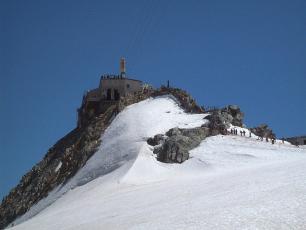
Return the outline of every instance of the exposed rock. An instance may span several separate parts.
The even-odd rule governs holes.
[[[203,127],[188,129],[183,129],[175,128],[171,129],[167,132],[165,136],[158,134],[153,139],[158,141],[153,143],[155,147],[153,152],[157,155],[157,160],[167,163],[181,163],[189,158],[189,150],[190,150],[198,146],[203,139],[210,135],[210,131],[209,128]],[[152,143],[152,139],[148,139],[148,144]]]
[[[156,90],[152,91],[151,96],[156,97],[154,96],[158,96],[170,94],[174,96],[176,98],[180,105],[185,111],[185,112],[194,113],[203,113],[204,111],[204,109],[197,105],[196,101],[185,91],[181,89],[177,88],[165,87],[162,86],[161,88]]]
[[[221,109],[214,109],[210,111],[210,115],[205,118],[213,122],[212,127],[212,128],[216,128],[218,127],[219,129],[228,128],[230,124],[242,127],[243,125],[243,121],[244,115],[243,113],[237,105],[230,105],[226,107]]]
[[[166,134],[166,136],[159,134],[147,140],[147,143],[155,147],[153,153],[157,154],[157,159],[162,162],[169,163],[181,163],[189,158],[189,151],[199,145],[201,141],[205,139],[206,137],[220,134],[227,135],[227,128],[229,128],[231,124],[238,126],[243,126],[243,118],[244,116],[239,107],[235,105],[230,105],[222,109],[215,109],[211,111],[209,115],[205,117],[209,122],[206,123],[199,128],[189,129],[184,129],[174,128],[169,130]],[[190,109],[189,105],[186,107]],[[194,109],[198,112],[200,110]]]
[[[153,138],[149,138],[147,141],[148,144],[152,146],[156,146],[157,145],[162,144],[165,139],[165,136],[161,134],[159,134],[155,135]]]
[[[243,112],[241,112],[240,108],[236,105],[230,105],[222,109],[222,113],[223,113],[227,114],[227,118],[230,123],[236,126],[238,126],[242,127],[243,125],[243,120],[244,116]]]
[[[306,136],[294,136],[296,137],[282,138],[282,139],[287,141],[292,144],[297,146],[302,145],[306,145]]]
[[[273,132],[271,128],[269,128],[267,124],[262,124],[257,127],[251,128],[250,127],[251,132],[260,137],[266,138],[270,138],[275,139],[276,137],[276,136]]]
[[[226,120],[224,114],[222,114],[220,110],[215,110],[217,111],[214,111],[209,115],[204,118],[210,122],[206,124],[204,124],[204,127],[208,127],[209,128],[212,135],[216,135],[220,133],[225,134],[226,134],[226,130],[229,126],[230,122]]]

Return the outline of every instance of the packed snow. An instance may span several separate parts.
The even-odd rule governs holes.
[[[15,222],[13,229],[175,229],[306,229],[306,149],[297,147],[278,141],[273,145],[269,142],[257,140],[255,136],[253,138],[230,135],[224,136],[220,135],[207,138],[196,148],[190,151],[190,159],[181,164],[166,164],[157,161],[153,153],[153,148],[146,143],[146,139],[160,133],[164,133],[174,127],[188,128],[201,126],[205,121],[205,114],[186,114],[170,96],[146,100],[128,107],[116,117],[102,137],[102,143],[99,150],[75,176],[66,185],[58,187]]]

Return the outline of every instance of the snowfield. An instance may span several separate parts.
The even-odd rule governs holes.
[[[279,142],[273,145],[264,141],[260,141],[253,137],[227,136],[220,135],[207,138],[196,148],[191,151],[190,159],[181,164],[164,164],[156,160],[151,147],[146,143],[146,139],[160,133],[164,133],[174,127],[188,128],[201,126],[205,121],[205,114],[186,114],[176,103],[174,99],[169,96],[146,100],[128,107],[116,117],[102,137],[102,143],[99,150],[73,178],[66,185],[58,187],[21,217],[15,221],[13,229],[156,229],[302,229],[306,229],[306,149]]]

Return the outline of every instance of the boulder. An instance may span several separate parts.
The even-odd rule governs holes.
[[[189,151],[194,148],[198,146],[203,139],[210,135],[210,130],[206,127],[198,127],[200,128],[186,129],[182,129],[176,128],[170,129],[162,139],[160,133],[147,141],[148,144],[155,146],[153,153],[157,155],[157,160],[167,163],[181,163],[189,158]],[[151,140],[159,140],[159,142],[155,142]]]
[[[152,138],[148,138],[147,141],[148,144],[152,146],[155,146],[160,144],[164,141],[165,137],[163,134],[158,134],[156,135]]]

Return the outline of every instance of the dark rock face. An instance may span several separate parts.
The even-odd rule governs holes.
[[[275,139],[276,137],[275,133],[273,133],[272,129],[267,126],[269,125],[265,124],[262,124],[257,127],[251,128],[250,127],[251,132],[260,137],[266,138],[270,138]]]
[[[157,160],[167,163],[181,163],[189,158],[189,151],[194,148],[198,146],[200,142],[210,135],[210,130],[206,127],[198,127],[200,128],[187,129],[183,129],[175,128],[171,129],[167,132],[165,136],[159,134],[153,137],[148,139],[148,144],[155,146],[153,151],[157,156]],[[155,139],[157,141],[151,141]]]

